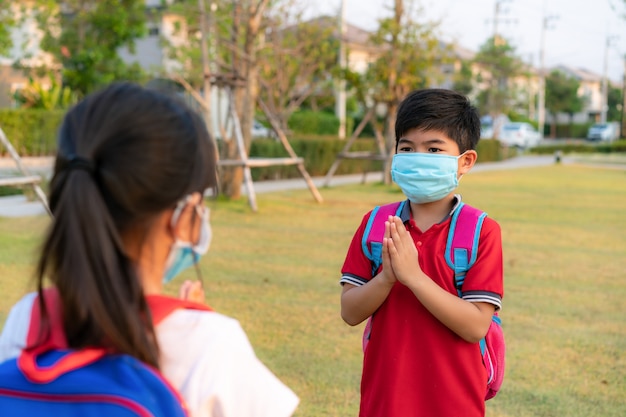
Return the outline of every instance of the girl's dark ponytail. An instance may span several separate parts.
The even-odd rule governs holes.
[[[131,84],[115,84],[87,98],[67,113],[59,133],[58,153],[50,189],[50,206],[54,217],[43,246],[37,269],[38,286],[40,293],[46,277],[58,288],[62,303],[64,328],[70,347],[102,346],[121,353],[127,353],[158,368],[158,347],[150,315],[136,268],[125,252],[121,236],[131,228],[146,233],[156,215],[173,206],[186,194],[216,186],[215,154],[213,145],[200,118],[179,102],[163,95]]]

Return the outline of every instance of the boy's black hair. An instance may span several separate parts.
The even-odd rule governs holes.
[[[398,142],[406,133],[413,129],[424,130],[436,130],[444,133],[458,144],[460,153],[475,148],[480,138],[480,119],[477,110],[464,95],[451,90],[443,89],[423,89],[414,91],[408,94],[399,106],[395,127],[396,143],[396,151]]]

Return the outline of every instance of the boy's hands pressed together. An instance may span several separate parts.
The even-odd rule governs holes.
[[[395,274],[392,263],[388,247],[385,242],[389,237],[389,229],[386,224],[384,237],[383,241],[382,260],[382,264],[381,279],[387,283],[392,285],[398,280]]]
[[[423,274],[418,259],[419,253],[412,238],[399,217],[391,215],[385,225],[385,235],[383,243],[383,266],[386,252],[390,262],[396,279],[405,285],[411,287],[410,284],[415,283]]]

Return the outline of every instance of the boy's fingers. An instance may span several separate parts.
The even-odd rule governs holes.
[[[398,227],[395,221],[390,224],[390,236],[393,246],[394,244],[394,249],[398,249],[401,250],[402,246],[401,237],[399,233]]]

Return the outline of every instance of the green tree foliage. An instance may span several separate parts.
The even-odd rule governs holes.
[[[521,59],[516,54],[515,47],[504,39],[498,37],[497,39],[491,38],[484,43],[474,58],[474,62],[480,66],[481,70],[480,77],[488,83],[489,87],[483,90],[479,96],[479,105],[483,113],[488,113],[495,117],[497,114],[506,114],[514,107],[516,100],[516,92],[512,85],[512,79],[516,77],[524,75],[524,66]]]
[[[570,121],[572,115],[577,112],[581,111],[585,103],[583,99],[578,95],[578,91],[580,84],[576,78],[571,77],[560,71],[554,69],[546,78],[546,92],[545,103],[547,111],[552,115],[553,119],[551,126],[551,136],[556,137],[556,125],[555,121],[558,113],[566,113],[570,115]]]
[[[387,109],[385,134],[390,149],[394,140],[393,135],[396,109],[403,98],[412,90],[438,84],[443,77],[441,66],[452,61],[451,47],[441,44],[437,35],[439,22],[420,22],[417,18],[421,10],[411,1],[395,0],[393,15],[379,20],[379,28],[371,37],[371,46],[380,52],[364,74],[348,72],[346,77],[356,96],[365,107],[371,107],[365,103],[378,103],[386,105]]]
[[[332,90],[333,82],[332,75],[338,70],[337,66],[339,45],[335,29],[337,20],[329,18],[320,18],[307,22],[302,21],[301,16],[295,16],[296,24],[286,25],[286,13],[275,13],[267,32],[264,45],[259,54],[261,96],[282,129],[286,130],[288,120],[292,113],[299,108],[306,99],[321,92]]]
[[[50,110],[56,110],[65,109],[77,101],[76,94],[72,92],[69,87],[60,85],[53,77],[50,77],[50,86],[45,88],[39,80],[30,79],[27,86],[19,90],[14,94],[14,98],[20,105],[20,107],[27,108]]]
[[[463,61],[459,72],[455,74],[454,79],[453,90],[465,95],[470,95],[474,88],[473,75],[470,62]]]
[[[118,54],[118,49],[125,46],[133,50],[135,40],[146,34],[146,17],[147,11],[144,0],[37,0],[38,21],[45,34],[40,45],[43,50],[50,53],[60,65],[63,84],[80,95],[84,95],[103,85],[119,79],[132,80],[140,79],[142,72],[138,64],[125,64]]]
[[[607,120],[612,121],[620,121],[622,116],[623,94],[622,89],[609,85],[607,101],[608,108],[607,115]]]
[[[12,46],[11,34],[10,29],[15,23],[14,16],[14,12],[15,12],[11,6],[13,5],[13,0],[0,0],[0,55],[4,55],[8,54]]]

